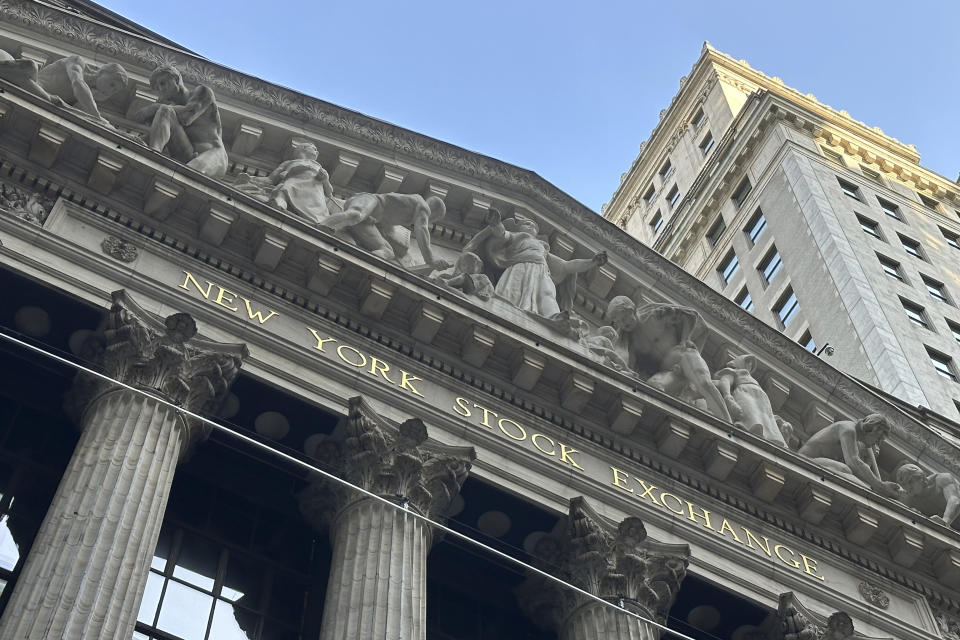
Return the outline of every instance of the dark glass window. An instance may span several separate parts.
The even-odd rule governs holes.
[[[702,108],[699,108],[691,118],[691,125],[695,131],[700,129],[706,121],[706,117],[704,112]]]
[[[957,383],[957,375],[951,358],[946,355],[927,347],[928,355],[932,364],[939,375],[952,381]]]
[[[898,234],[905,251],[909,254],[921,260],[926,260],[919,242],[911,238]]]
[[[735,302],[742,308],[747,311],[751,311],[754,307],[754,303],[748,290],[745,286],[738,294],[735,299]]]
[[[725,221],[720,216],[707,232],[706,237],[710,244],[714,246],[718,243],[720,238],[726,229]]]
[[[926,276],[920,275],[930,295],[934,298],[938,300],[949,304],[950,302],[949,298],[946,292],[945,285],[942,283]]]
[[[844,194],[849,197],[862,202],[862,200],[859,187],[850,182],[838,177],[837,179],[840,187]]]
[[[838,164],[843,165],[842,155],[834,150],[823,147],[820,147],[821,151],[825,157],[829,159]]]
[[[666,197],[668,204],[672,209],[676,204],[679,198],[679,190],[677,185],[674,185],[668,193]]]
[[[902,272],[900,263],[884,256],[877,254],[878,259],[884,272],[891,277],[902,282],[906,282]]]
[[[708,155],[714,145],[714,139],[711,133],[708,131],[701,141],[699,147],[704,156]]]
[[[652,184],[645,193],[643,197],[644,200],[648,205],[652,203],[656,196],[656,189]]]
[[[758,269],[763,277],[764,281],[768,284],[772,281],[782,267],[782,260],[776,247],[774,245],[759,264]]]
[[[668,179],[672,174],[674,170],[671,161],[668,159],[658,172],[661,179],[664,180]]]
[[[861,228],[864,232],[878,239],[882,239],[879,229],[878,223],[874,221],[859,215],[856,215]]]
[[[804,333],[798,341],[804,348],[812,353],[816,353],[817,346],[809,330],[804,332]]]
[[[947,323],[952,335],[957,342],[960,343],[960,326],[953,322],[948,320]]]
[[[925,195],[921,193],[918,193],[919,198],[924,205],[929,208],[936,211],[939,210],[939,205],[940,203],[936,200]]]
[[[664,221],[659,211],[657,211],[652,219],[649,224],[651,230],[654,235],[662,228]]]
[[[880,173],[861,164],[860,167],[862,174],[869,179],[882,185],[883,181]]]
[[[778,317],[783,327],[786,328],[797,314],[798,310],[798,301],[792,288],[788,288],[775,306],[773,310]]]
[[[751,192],[753,187],[749,179],[745,177],[738,186],[732,195],[731,199],[737,208],[740,209]]]
[[[729,283],[730,281],[739,269],[739,262],[736,254],[732,249],[725,258],[718,269],[718,271],[724,283]]]
[[[762,211],[758,208],[753,215],[744,230],[752,243],[755,244],[766,228],[767,224]]]
[[[960,235],[942,227],[939,227],[940,230],[945,239],[947,244],[951,247],[956,249],[960,249]]]
[[[924,308],[907,300],[901,299],[901,303],[908,318],[915,324],[925,329],[929,329],[929,325]]]
[[[877,197],[877,199],[885,215],[898,220],[903,220],[900,211],[899,206],[883,198]]]

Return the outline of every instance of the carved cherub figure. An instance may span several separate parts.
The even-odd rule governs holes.
[[[435,196],[424,198],[418,194],[385,193],[381,194],[360,193],[347,199],[342,212],[331,214],[322,221],[321,227],[333,232],[347,228],[362,248],[385,260],[401,259],[409,251],[409,239],[403,230],[412,226],[412,234],[417,243],[425,263],[438,271],[451,266],[447,261],[435,258],[432,251],[430,235],[430,224],[443,218],[447,211],[443,200]]]
[[[622,339],[626,341],[629,368],[636,371],[638,362],[651,361],[658,371],[647,380],[649,384],[675,397],[687,398],[690,390],[705,401],[709,412],[721,419],[731,422],[729,412],[720,392],[713,383],[709,369],[698,348],[691,338],[700,320],[696,311],[682,306],[663,304],[649,304],[639,309],[627,296],[616,296],[608,304],[607,317],[621,333]]]
[[[944,505],[942,515],[931,515],[931,520],[950,527],[960,513],[960,482],[951,474],[945,472],[927,473],[916,464],[906,463],[898,468],[896,474],[897,481],[904,489],[904,503],[925,513],[931,512],[939,508],[940,503]]]
[[[814,434],[810,438],[799,450],[800,454],[808,457],[825,468],[848,477],[858,483],[869,488],[882,495],[896,499],[900,497],[902,490],[901,486],[895,482],[885,481],[881,478],[877,464],[874,448],[883,442],[889,431],[889,425],[880,414],[871,414],[857,421],[841,420],[825,427]]]
[[[483,300],[488,300],[494,295],[494,288],[488,277],[483,272],[483,262],[476,254],[469,252],[464,252],[456,259],[452,274],[440,274],[435,276],[435,280],[444,285],[462,291],[466,294],[475,296]]]
[[[179,71],[171,65],[162,65],[155,69],[150,78],[150,85],[158,92],[158,102],[144,106],[134,116],[135,120],[151,123],[147,138],[147,145],[156,152],[166,149],[171,157],[208,176],[219,177],[225,175],[228,164],[228,157],[222,141],[222,127],[220,115],[213,90],[205,85],[199,85],[192,92],[186,89]]]
[[[123,66],[115,63],[100,65],[89,62],[76,55],[62,58],[48,64],[40,69],[35,61],[27,59],[16,59],[7,52],[0,49],[0,77],[57,105],[73,105],[103,123],[110,124],[100,113],[97,102],[106,100],[127,86],[128,78]]]
[[[724,369],[717,371],[715,375],[715,382],[723,397],[735,425],[776,444],[786,448],[787,444],[779,428],[768,397],[766,393],[752,374],[756,366],[756,359],[753,355],[745,354],[733,357]]]

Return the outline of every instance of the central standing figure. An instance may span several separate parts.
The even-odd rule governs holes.
[[[499,211],[491,208],[485,220],[487,226],[476,234],[464,247],[463,251],[479,254],[486,265],[492,265],[503,270],[494,289],[496,293],[519,308],[547,318],[552,318],[572,309],[576,285],[576,275],[607,262],[606,252],[596,253],[592,259],[564,260],[550,253],[548,244],[538,236],[539,228],[534,220],[518,214],[511,220],[502,221]]]

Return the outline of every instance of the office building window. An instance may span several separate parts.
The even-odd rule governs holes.
[[[960,325],[957,324],[947,319],[947,324],[956,342],[960,343]]]
[[[939,227],[941,233],[945,239],[947,244],[951,247],[956,249],[960,249],[960,235],[942,227]]]
[[[906,314],[910,321],[919,326],[926,329],[930,328],[924,308],[921,306],[901,298],[900,300]]]
[[[940,203],[938,201],[918,192],[917,196],[918,195],[922,203],[927,207],[938,212]]]
[[[944,284],[921,274],[921,277],[930,295],[934,298],[942,302],[949,304],[950,302]]]
[[[880,173],[861,164],[860,167],[862,174],[869,179],[882,185],[883,183],[882,177]]]
[[[650,186],[643,196],[643,200],[649,205],[653,202],[656,196],[656,189],[652,184]]]
[[[726,229],[725,221],[720,216],[707,232],[706,237],[711,245],[715,246]]]
[[[858,201],[862,201],[859,187],[850,182],[838,177],[837,179],[841,189],[845,195]]]
[[[926,260],[919,242],[911,238],[898,234],[898,236],[906,252],[912,256],[922,260]]]
[[[767,284],[771,283],[774,278],[782,267],[782,260],[775,245],[768,252],[758,266],[758,270]]]
[[[733,193],[731,199],[736,207],[736,208],[740,209],[752,190],[752,185],[748,178],[744,176],[744,178]]]
[[[840,165],[844,165],[843,160],[841,154],[831,149],[824,147],[820,147],[822,154],[827,158]]]
[[[670,160],[668,159],[659,171],[659,175],[662,180],[668,179],[672,174],[674,169],[672,165]]]
[[[754,303],[748,290],[745,286],[738,294],[735,299],[735,302],[742,308],[747,311],[752,311],[754,307]]]
[[[656,235],[663,225],[663,219],[659,210],[654,214],[654,216],[649,223],[649,225],[651,228],[652,234]]]
[[[891,277],[902,282],[906,282],[902,272],[900,263],[884,256],[876,254],[884,272]]]
[[[758,208],[753,215],[745,227],[744,231],[750,240],[752,244],[755,244],[766,228],[767,224],[762,211]]]
[[[700,107],[691,118],[691,125],[695,132],[700,129],[706,121],[706,117],[704,111]]]
[[[947,355],[939,352],[927,347],[927,352],[932,364],[936,370],[938,374],[954,382],[957,382],[957,375],[951,358]]]
[[[740,267],[736,253],[731,249],[720,265],[717,270],[725,284],[729,283]]]
[[[708,155],[714,145],[714,139],[711,133],[708,131],[699,144],[699,147],[704,156]]]
[[[679,199],[679,190],[677,185],[674,185],[672,189],[668,193],[666,197],[668,204],[671,208],[675,207],[677,202]]]
[[[816,353],[817,346],[808,328],[804,333],[798,341],[804,348],[812,353]]]
[[[787,327],[796,315],[798,311],[798,301],[792,289],[789,286],[783,295],[774,306],[773,311],[778,317],[783,328]]]
[[[877,199],[884,213],[888,216],[897,220],[902,220],[902,218],[899,207],[895,204],[885,199],[878,197]]]
[[[857,214],[856,216],[862,230],[866,233],[878,239],[882,240],[882,236],[881,236],[878,223],[874,221]]]

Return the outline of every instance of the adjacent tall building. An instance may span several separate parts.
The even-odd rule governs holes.
[[[960,308],[960,186],[920,165],[919,151],[836,110],[706,45],[698,59],[604,210],[603,215],[756,316],[845,372],[914,406],[920,405],[952,420],[960,418]]]
[[[913,152],[801,98],[735,88],[721,69],[735,64],[709,50],[665,122],[677,139],[657,139],[651,204],[672,250],[712,273],[718,264],[700,239],[722,210],[726,227],[711,236],[733,248],[740,265],[764,260],[768,289],[744,266],[721,269],[731,288],[747,285],[758,309],[774,308],[794,335],[783,335],[534,173],[223,67],[87,1],[4,0],[0,13],[0,640],[652,640],[669,637],[663,626],[699,640],[960,639],[960,450],[927,416],[833,368],[838,355],[855,349],[865,324],[883,319],[848,291],[875,286],[851,247],[889,248],[921,227],[907,226],[908,192],[891,183],[888,191],[821,157],[812,130],[905,174]],[[771,212],[804,189],[811,191],[781,224],[807,225],[847,276],[836,297],[835,318],[815,315],[799,270],[809,255],[787,242]],[[839,206],[855,196],[882,239],[843,234]],[[928,395],[937,389],[879,361],[870,371]],[[795,342],[804,331],[836,345],[835,359],[820,358]],[[948,278],[935,270],[890,251],[908,277]],[[876,328],[861,339],[869,357],[894,349]],[[870,197],[899,205],[903,221],[887,221]],[[930,303],[898,283],[936,328]],[[845,125],[815,124],[804,108]],[[930,337],[931,354],[950,352]]]

